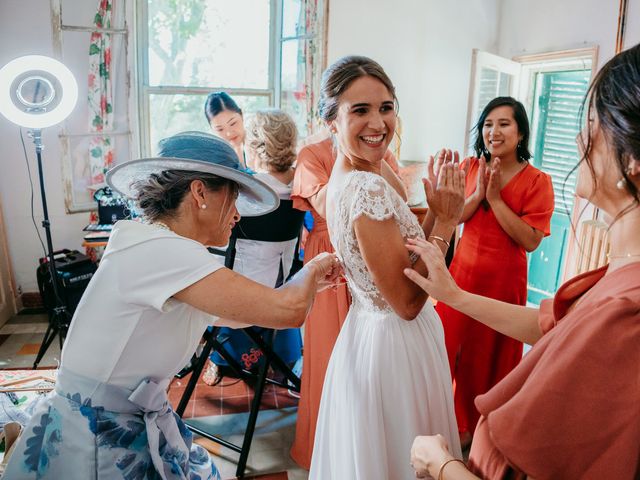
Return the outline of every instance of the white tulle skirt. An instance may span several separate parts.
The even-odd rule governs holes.
[[[353,304],[333,350],[324,383],[309,480],[407,480],[416,478],[410,463],[410,449],[415,436],[440,433],[448,440],[451,453],[461,459],[459,439],[453,403],[452,386],[441,322],[429,300],[418,317],[412,321],[403,320],[392,312],[373,312],[357,303]]]

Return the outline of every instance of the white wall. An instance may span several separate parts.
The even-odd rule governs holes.
[[[35,273],[39,258],[43,255],[30,214],[30,185],[17,127],[0,115],[0,144],[2,148],[0,159],[0,196],[2,203],[9,249],[14,276],[19,289],[23,291],[38,291]],[[19,56],[30,54],[39,54],[53,56],[52,37],[49,0],[0,0],[0,66]],[[83,233],[82,229],[88,222],[88,213],[69,215],[65,213],[59,133],[61,127],[55,126],[44,130],[43,137],[45,148],[43,154],[46,195],[52,228],[53,245],[55,249],[66,248],[82,250],[81,245]],[[33,143],[27,138],[25,133],[25,140],[32,173],[34,192],[34,207],[36,222],[44,239],[44,233],[41,227],[42,211]]]
[[[618,22],[619,0],[501,0],[500,16],[502,17],[498,46],[498,54],[509,58],[520,55],[556,51],[595,45],[599,46],[598,68],[614,55]],[[626,48],[640,41],[640,0],[628,0]]]
[[[466,123],[471,56],[473,47],[495,52],[497,45],[498,0],[333,0],[330,4],[328,47],[328,64],[344,55],[357,54],[369,56],[381,64],[396,86],[403,126],[401,159],[419,160],[443,146],[462,150]]]
[[[612,0],[449,0],[332,0],[330,7],[328,51],[329,62],[348,54],[368,55],[381,63],[396,84],[404,126],[401,159],[422,159],[442,146],[462,149],[466,121],[471,49],[475,48],[510,56],[600,44],[600,64],[613,55],[617,24],[618,2]],[[0,116],[0,197],[3,206],[12,265],[17,284],[24,291],[37,291],[35,270],[42,253],[30,216],[30,188],[17,128]],[[15,57],[27,54],[53,55],[49,0],[0,0],[0,67]],[[44,168],[54,247],[81,249],[82,229],[87,222],[87,213],[70,215],[65,213],[60,155],[59,127],[52,127],[44,131]],[[626,46],[640,42],[640,0],[629,0]],[[36,224],[40,225],[42,217],[33,145],[27,140],[27,151],[34,176]],[[80,80],[87,72],[74,72]],[[70,3],[88,0],[66,0]]]

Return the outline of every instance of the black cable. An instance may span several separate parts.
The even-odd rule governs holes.
[[[28,174],[30,189],[30,199],[31,217],[34,227],[42,248],[43,252],[43,258],[47,258],[47,253],[37,225],[36,223],[34,209],[34,191],[32,177],[28,158],[25,144],[23,136],[22,128],[19,128],[20,136],[23,149],[24,156]]]

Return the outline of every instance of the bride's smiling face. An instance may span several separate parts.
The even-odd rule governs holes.
[[[371,76],[364,76],[355,80],[344,92],[340,97],[336,118],[328,124],[335,131],[340,148],[347,157],[359,159],[374,163],[380,161],[385,153],[392,139],[397,120],[393,95],[381,81]]]

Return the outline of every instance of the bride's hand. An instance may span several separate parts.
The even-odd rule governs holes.
[[[440,170],[443,165],[448,162],[452,162],[453,154],[450,149],[441,148],[437,153],[436,157],[430,155],[427,161],[427,179],[432,185],[436,185]]]
[[[417,253],[425,264],[428,270],[428,277],[423,276],[411,268],[405,268],[404,274],[429,294],[433,298],[439,301],[449,304],[453,303],[455,297],[462,292],[451,276],[446,266],[443,254],[440,248],[432,243],[420,238],[408,239],[406,246],[410,251]]]
[[[462,169],[460,168],[458,152],[453,152],[453,160],[446,160],[439,170],[437,183],[434,183],[432,178],[427,178],[423,179],[428,206],[434,217],[440,222],[449,224],[456,225],[461,217],[465,201],[464,194],[467,165]]]
[[[345,282],[340,280],[343,278],[343,268],[338,258],[335,254],[323,252],[319,254],[307,263],[307,267],[311,268],[314,273],[317,286],[316,290],[318,292]]]

